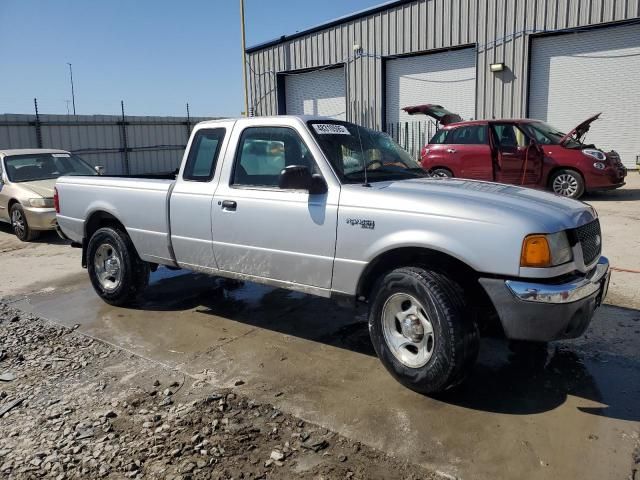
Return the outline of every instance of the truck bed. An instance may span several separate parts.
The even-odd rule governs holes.
[[[71,240],[81,242],[84,235],[85,219],[90,219],[92,213],[100,211],[109,213],[126,225],[127,230],[141,258],[149,262],[160,263],[172,262],[169,248],[168,233],[168,194],[174,182],[172,179],[149,176],[126,177],[120,176],[68,176],[59,178],[56,185],[60,201],[60,212],[57,218],[60,225]]]

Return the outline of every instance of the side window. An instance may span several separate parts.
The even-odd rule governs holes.
[[[220,128],[216,129],[204,129],[197,132],[191,146],[183,174],[183,179],[188,180],[206,182],[210,181],[213,177],[221,145],[222,145],[225,133],[225,128]]]
[[[441,129],[433,136],[429,142],[429,144],[441,144],[445,143],[445,139],[447,136],[448,130],[443,130]]]
[[[257,186],[277,188],[281,171],[287,166],[296,165],[303,165],[308,167],[312,173],[316,172],[315,163],[310,152],[296,131],[286,127],[251,127],[244,130],[240,139],[233,172],[232,185],[249,186]]]
[[[524,132],[515,125],[511,124],[495,124],[493,128],[497,145],[502,148],[515,148],[527,146],[528,139]]]
[[[453,129],[447,138],[447,144],[487,144],[487,129],[486,125],[470,125],[472,126],[461,127]]]

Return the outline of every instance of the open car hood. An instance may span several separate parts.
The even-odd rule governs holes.
[[[430,104],[424,104],[426,105],[408,106],[401,109],[410,115],[421,114],[427,115],[437,120],[440,124],[445,125],[462,121],[462,118],[457,114],[450,112],[440,105]]]
[[[564,144],[567,140],[574,136],[577,140],[581,141],[588,131],[589,131],[591,123],[598,119],[602,113],[598,113],[582,122],[569,132],[561,139],[560,144]]]

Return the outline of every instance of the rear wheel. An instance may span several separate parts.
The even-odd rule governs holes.
[[[11,223],[15,234],[17,238],[24,242],[31,241],[39,237],[41,232],[36,230],[32,230],[29,225],[23,208],[19,203],[15,203],[11,208],[10,214],[11,216]]]
[[[477,325],[467,313],[462,289],[448,277],[440,273],[416,267],[403,267],[388,273],[377,284],[369,315],[369,326],[371,339],[378,356],[388,371],[401,383],[412,390],[422,393],[435,393],[460,383],[465,377],[477,356],[479,343]]]
[[[549,185],[552,191],[556,194],[570,198],[577,199],[583,195],[585,187],[584,185],[584,181],[580,173],[574,170],[564,169],[554,173],[550,179]]]
[[[431,172],[432,176],[436,177],[449,178],[453,177],[453,173],[449,170],[445,168],[438,168],[431,170]]]
[[[106,302],[112,305],[121,306],[133,303],[139,295],[146,287],[148,283],[150,272],[149,264],[140,259],[128,235],[117,228],[105,227],[96,231],[89,241],[87,249],[87,266],[91,282],[97,294]]]

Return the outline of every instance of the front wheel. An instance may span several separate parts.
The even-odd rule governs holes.
[[[442,391],[461,382],[469,371],[477,356],[479,343],[477,325],[467,313],[462,289],[448,277],[440,273],[416,267],[403,267],[392,271],[381,278],[377,285],[369,313],[369,326],[371,339],[378,356],[387,370],[401,383],[412,390],[422,393],[434,393]]]
[[[105,227],[96,231],[89,241],[87,249],[87,268],[92,285],[97,294],[106,302],[115,306],[121,306],[133,303],[139,295],[147,286],[150,274],[149,264],[140,259],[128,235],[117,228]]]
[[[580,173],[574,170],[564,169],[554,173],[550,179],[549,184],[552,191],[556,194],[570,198],[577,199],[583,195],[585,188],[584,181]]]
[[[436,177],[447,178],[451,178],[453,177],[453,173],[449,170],[445,168],[438,168],[431,170],[431,172],[432,176]]]
[[[10,213],[11,219],[11,223],[14,233],[18,239],[24,242],[28,242],[34,240],[40,235],[40,231],[32,230],[29,225],[23,208],[19,203],[15,203],[11,208]]]

